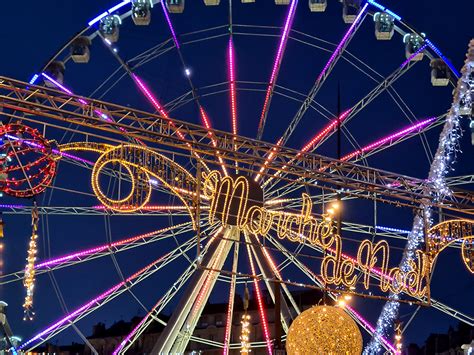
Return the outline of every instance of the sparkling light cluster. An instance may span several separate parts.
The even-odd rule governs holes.
[[[246,312],[242,315],[241,324],[242,326],[240,338],[241,342],[241,348],[240,353],[243,354],[248,354],[251,352],[249,340],[250,332],[250,315]]]
[[[228,65],[230,85],[231,112],[232,116],[232,132],[235,136],[237,133],[237,119],[236,96],[235,73],[235,60],[233,40],[232,35],[229,39],[228,48]]]
[[[286,347],[288,355],[313,354],[346,354],[357,355],[361,353],[362,349],[362,336],[358,327],[354,321],[342,308],[324,305],[322,306],[315,306],[301,313],[292,323],[289,329],[287,338]]]
[[[36,204],[35,204],[32,210],[32,234],[30,239],[28,252],[27,257],[27,264],[25,268],[25,274],[23,283],[26,290],[26,294],[23,306],[24,312],[24,320],[32,320],[34,316],[33,307],[33,299],[35,283],[35,264],[37,253],[37,249],[38,227],[39,217],[38,210]]]
[[[440,136],[438,148],[433,160],[428,177],[428,182],[431,188],[427,193],[436,201],[443,197],[451,194],[445,178],[447,174],[452,168],[452,163],[458,149],[459,139],[461,135],[460,120],[459,118],[461,114],[460,109],[468,101],[469,108],[472,109],[472,102],[470,102],[474,89],[474,84],[471,80],[474,70],[474,41],[471,41],[465,64],[462,70],[462,76],[459,80],[454,95],[453,103],[449,112],[442,132]],[[376,354],[381,351],[380,339],[388,330],[393,324],[398,315],[399,305],[398,299],[399,295],[390,295],[391,300],[386,303],[378,319],[376,328],[372,339],[364,350],[364,354],[369,355]],[[428,206],[423,206],[423,215],[419,215],[415,216],[412,230],[408,236],[408,240],[400,266],[400,270],[408,270],[415,256],[415,252],[424,240],[425,219],[430,226],[432,224],[431,213],[431,208]]]

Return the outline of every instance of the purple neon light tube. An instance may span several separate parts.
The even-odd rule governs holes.
[[[62,152],[60,150],[56,149],[52,149],[52,153],[59,155],[81,162],[91,165],[94,165],[94,163],[90,161],[76,156],[68,153]],[[7,138],[15,140],[20,141],[25,144],[33,147],[41,149],[45,147],[37,143],[25,140],[21,140],[20,138],[13,136],[9,134],[4,134]]]
[[[161,4],[163,9],[164,15],[168,24],[170,30],[176,47],[179,49],[180,47],[180,45],[178,41],[177,36],[173,27],[171,20],[169,16],[168,10],[166,8],[165,1],[161,1]]]
[[[127,285],[127,283],[136,278],[150,268],[162,261],[166,257],[171,254],[169,252],[145,267],[141,269],[134,274],[130,276],[125,280],[119,283],[98,296],[62,318],[21,345],[18,349],[24,349],[28,345],[37,340],[56,329],[67,322],[71,321],[72,319],[83,311],[89,308],[98,302],[102,300],[120,288]]]
[[[287,41],[288,39],[290,27],[291,27],[294,17],[298,0],[292,0],[286,19],[284,27],[275,59],[267,91],[261,116],[260,121],[259,127],[261,127],[266,114],[267,108],[270,100],[270,96],[275,84],[275,80],[278,73],[279,68]]]
[[[352,33],[362,18],[368,6],[368,3],[365,3],[365,4],[360,11],[356,18],[352,24],[349,28],[339,44],[338,45],[320,74],[317,80],[319,81],[322,79],[329,67],[335,59],[347,41],[349,37]]]

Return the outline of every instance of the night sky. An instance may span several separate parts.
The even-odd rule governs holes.
[[[28,81],[61,46],[98,14],[114,5],[119,1],[55,1],[42,2],[27,0],[20,2],[5,2],[0,12],[0,38],[1,44],[0,75]],[[468,42],[474,35],[472,24],[474,2],[463,0],[448,1],[430,0],[402,1],[384,0],[382,3],[401,16],[416,29],[425,33],[460,70],[463,64]],[[54,276],[69,311],[120,281],[120,274],[129,275],[189,238],[188,234],[174,240],[128,251],[116,256],[119,267],[108,257],[55,272]],[[108,242],[104,217],[51,216],[40,225],[40,260]],[[36,319],[31,323],[22,321],[23,286],[17,283],[0,288],[0,298],[10,304],[8,316],[14,332],[25,340],[64,314],[51,276],[40,275],[35,297]],[[431,87],[429,62],[426,58],[397,82],[395,87],[418,119],[441,115],[450,108],[452,87]],[[473,315],[474,279],[465,269],[458,250],[443,253],[437,264],[432,285],[432,296],[469,315]],[[365,145],[396,130],[404,129],[410,123],[386,93],[382,95],[346,126],[361,146]],[[278,41],[276,36],[254,37],[236,34],[235,41],[237,81],[268,82]],[[290,39],[277,83],[306,94],[329,57],[328,53]],[[183,54],[197,88],[227,81],[226,55],[228,35],[208,41],[183,46]],[[375,41],[372,18],[368,17],[347,50],[386,77],[404,61],[404,47],[400,36],[396,34],[390,42]],[[177,52],[171,51],[135,70],[164,104],[189,90]],[[374,82],[342,59],[316,98],[332,112],[336,112],[336,91],[340,83],[342,109],[352,106],[375,86]],[[119,65],[103,44],[94,41],[91,60],[88,65],[66,64],[65,84],[77,94],[88,96]],[[420,139],[414,138],[368,159],[370,166],[425,179],[429,166]],[[169,38],[169,32],[159,5],[154,10],[150,27],[135,27],[129,17],[124,23],[117,46],[121,58],[130,60],[139,53]],[[330,0],[326,13],[310,13],[306,1],[300,0],[293,28],[334,43],[341,39],[346,25],[342,21],[340,3]],[[30,216],[5,215],[5,273],[23,269],[30,229]],[[200,0],[188,0],[184,14],[171,16],[178,34],[227,24],[227,0],[215,8],[206,8]],[[242,4],[236,0],[233,9],[234,24],[281,26],[288,7],[274,5],[272,0],[257,0],[256,4]],[[118,320],[144,314],[144,310],[131,294],[126,293],[78,324],[83,333],[90,336],[92,324],[102,321],[109,325]],[[183,258],[147,280],[133,291],[145,307],[151,307],[189,262]],[[422,308],[407,331],[404,341],[422,343],[430,332],[443,332],[458,322],[435,310]],[[147,232],[182,220],[157,217],[112,217],[110,224],[112,241]],[[255,137],[265,92],[238,91],[239,134]],[[267,125],[263,139],[273,143],[279,138],[299,106],[297,102],[275,95],[267,120]],[[130,78],[126,77],[109,91],[100,90],[94,96],[103,95],[103,100],[151,111],[152,107],[137,91]],[[231,127],[228,92],[202,98],[214,128],[230,131]],[[288,143],[290,147],[299,148],[328,123],[325,118],[310,110]],[[67,164],[60,164],[56,186],[76,188],[91,194],[88,172]],[[91,206],[98,203],[94,197],[54,191],[38,198],[39,205],[64,206]],[[450,176],[472,174],[473,156],[468,123],[466,119],[461,123],[465,132],[461,144],[462,151]],[[405,229],[411,229],[412,214],[410,210],[397,211],[381,205],[378,224]],[[372,207],[366,203],[351,202],[344,205],[344,221],[372,224]],[[353,305],[374,324],[382,304],[378,301],[356,299]],[[169,114],[188,122],[199,123],[199,117],[192,103]],[[435,152],[440,131],[439,126],[427,133],[430,149]],[[334,157],[336,153],[335,140],[331,139],[317,152]],[[60,343],[80,340],[71,329],[57,337]],[[283,277],[306,282],[303,275],[289,268]],[[212,293],[211,301],[224,301],[228,294],[227,289]],[[403,307],[401,311],[402,321],[407,321],[415,308]],[[168,195],[154,196],[155,204],[169,203]],[[342,144],[343,154],[353,150],[345,138]],[[5,197],[5,202],[31,204],[31,200],[21,201]],[[278,29],[260,30],[267,34],[279,34]],[[312,43],[322,45],[318,40],[308,39]],[[236,28],[235,32],[245,32],[244,28]],[[53,138],[58,140],[62,137],[57,133]],[[404,247],[399,241],[394,247]],[[248,266],[242,263],[244,273]],[[230,270],[229,259],[225,267]]]

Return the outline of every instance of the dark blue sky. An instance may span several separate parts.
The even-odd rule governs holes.
[[[27,0],[2,4],[0,15],[0,37],[1,45],[0,74],[27,81],[65,41],[85,26],[88,21],[118,1],[55,1],[41,2]],[[400,15],[418,30],[426,33],[458,69],[462,66],[469,40],[474,34],[472,25],[473,3],[465,0],[447,1],[432,0],[400,1],[387,0],[382,3]],[[55,273],[67,304],[72,309],[119,280],[111,259]],[[429,66],[427,59],[398,82],[396,87],[419,119],[446,112],[451,104],[450,88],[432,88],[429,82]],[[433,282],[433,296],[473,316],[474,281],[463,268],[458,251],[439,261]],[[54,216],[49,219],[51,256],[105,242],[103,218],[63,217]],[[38,282],[36,301],[37,318],[32,325],[21,322],[22,285],[4,287],[0,298],[10,303],[10,320],[15,331],[25,338],[58,318],[62,311],[47,276],[41,276]],[[307,92],[329,55],[290,40],[278,83],[302,92]],[[399,36],[385,44],[374,40],[372,20],[368,19],[349,46],[350,51],[384,75],[388,75],[404,60],[403,45]],[[277,43],[276,37],[257,39],[236,35],[237,80],[268,81]],[[198,87],[226,80],[226,54],[227,37],[199,45],[184,46],[183,53]],[[348,127],[361,144],[368,144],[375,139],[407,125],[407,121],[387,96],[383,95]],[[164,103],[188,90],[176,52],[172,52],[136,70]],[[331,111],[336,112],[335,94],[337,83],[341,83],[343,109],[352,105],[375,85],[342,60],[318,97]],[[67,65],[65,84],[79,94],[87,95],[118,65],[101,45],[94,44],[91,61],[87,66]],[[341,6],[334,0],[330,0],[326,14],[310,14],[305,0],[301,0],[297,10],[294,28],[333,42],[340,41],[345,27],[340,16]],[[415,139],[368,161],[373,166],[417,177],[426,177],[428,165],[419,140]],[[128,19],[123,28],[118,46],[120,55],[129,60],[141,50],[156,44],[170,36],[159,7],[154,10],[151,28],[135,28]],[[227,23],[226,1],[218,8],[205,8],[200,0],[188,1],[184,15],[172,15],[177,32],[182,33]],[[4,217],[7,223],[6,254],[7,272],[22,268],[29,231],[29,216]],[[257,0],[257,4],[244,6],[235,0],[234,23],[281,26],[287,7],[276,7],[271,0]],[[405,336],[408,341],[422,342],[430,332],[444,332],[454,321],[432,309],[422,309]],[[98,321],[110,323],[121,318],[127,319],[143,312],[132,297],[126,296],[79,324],[87,336],[92,325]],[[264,93],[238,92],[240,132],[245,135],[255,135]],[[272,142],[279,137],[299,105],[294,103],[277,97],[272,104],[264,139]],[[112,237],[117,239],[158,228],[168,222],[124,217],[112,220]],[[127,275],[163,253],[163,249],[174,246],[170,243],[118,256],[122,271]],[[227,93],[203,99],[215,128],[230,130],[230,123]],[[125,79],[106,96],[106,100],[150,110],[148,103],[138,95],[130,80]],[[186,263],[182,261],[165,275],[153,278],[136,292],[148,307],[173,280],[173,271],[184,267]],[[324,119],[312,113],[306,116],[289,145],[298,148],[324,125]],[[410,212],[393,213],[381,207],[380,224],[409,229],[411,218]],[[472,173],[472,148],[466,133],[462,142],[463,153],[456,165],[457,174]],[[74,176],[77,170],[64,165],[57,183],[66,188],[88,183],[89,176]],[[373,321],[381,304],[374,301],[354,300],[356,306]],[[199,122],[193,106],[189,105],[172,115],[193,122]],[[347,209],[344,219],[364,224],[368,217]],[[70,196],[55,194],[51,205],[71,205]],[[322,148],[322,153],[334,156],[335,146],[332,140]],[[438,129],[428,133],[431,148],[436,149]],[[93,199],[76,199],[73,204],[87,206],[96,203]],[[43,240],[40,255],[46,255],[48,240]],[[71,332],[66,332],[62,340],[78,339]],[[225,299],[226,293],[213,295],[214,300]],[[409,316],[413,309],[402,309],[402,316]],[[350,146],[344,141],[343,152],[350,151]]]

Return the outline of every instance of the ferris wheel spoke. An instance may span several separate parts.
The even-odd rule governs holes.
[[[448,186],[454,186],[465,185],[474,184],[474,175],[464,175],[462,176],[458,176],[450,177],[446,178]]]
[[[117,347],[112,354],[124,354],[138,339],[147,328],[154,322],[158,322],[165,326],[167,323],[158,318],[158,317],[163,310],[176,295],[194,273],[197,265],[196,260],[192,263],[191,263],[170,288],[169,288],[165,294],[154,306],[132,331],[131,331]]]
[[[232,269],[231,282],[230,280],[228,305],[226,317],[226,323],[224,337],[224,348],[223,355],[229,355],[229,350],[231,337],[234,306],[235,295],[236,283],[238,268],[238,263],[239,251],[240,243],[236,242],[234,246],[233,260]]]
[[[389,88],[401,77],[413,67],[418,61],[407,60],[399,67],[382,81],[363,98],[350,108],[342,113],[341,116],[335,119],[328,125],[324,129],[319,132],[302,148],[301,152],[313,152],[332,136],[333,133],[337,131],[338,124],[343,127],[369,104],[382,93]],[[284,177],[286,173],[276,173],[265,181],[264,186],[273,181],[273,183],[266,189],[271,190],[277,182],[273,180],[279,176]],[[426,46],[422,46],[414,55],[415,55],[426,49]],[[293,159],[297,160],[298,156]]]
[[[21,345],[17,350],[22,350],[26,349],[27,352],[31,351],[37,347],[68,328],[72,325],[109,302],[152,275],[156,272],[193,248],[196,240],[192,239],[182,244],[182,248],[173,251],[166,254],[114,286],[62,318]]]
[[[287,141],[294,131],[296,127],[307,110],[310,104],[314,99],[333,69],[345,50],[365,19],[368,2],[361,9],[359,13],[337,46],[323,69],[317,78],[315,82],[303,104],[292,119],[287,129],[282,137],[282,145],[285,145]]]
[[[238,240],[239,234],[236,228],[225,228],[223,234],[223,238],[218,237],[224,229],[220,227],[208,244],[208,250],[201,262],[199,267],[181,298],[167,325],[153,348],[152,353],[183,353],[191,337],[206,303],[214,286],[218,276],[222,268],[233,243]]]
[[[255,244],[259,245],[259,242],[253,243],[257,238],[251,238],[251,235],[248,235],[247,242],[257,264],[272,301],[275,303],[276,296],[275,289],[272,284],[270,280],[276,279],[282,281],[280,272],[276,269],[274,264],[261,246],[257,248]],[[281,298],[281,313],[282,317],[281,320],[283,328],[285,333],[287,333],[293,317],[292,317],[290,309],[287,304],[285,298]]]
[[[276,278],[280,281],[284,281],[281,275],[281,272],[285,267],[281,265],[277,266],[272,258],[269,250],[263,246],[263,244],[259,241],[257,237],[254,236],[256,241],[259,246],[260,250],[262,251],[262,255],[266,260]],[[281,283],[281,286],[287,297],[290,301],[297,314],[300,314],[300,310],[290,291],[285,283]],[[286,302],[284,298],[282,298],[285,304],[287,315],[290,319],[286,320],[286,321],[291,323],[292,316],[291,311]],[[285,334],[287,333],[289,324],[286,324]],[[264,280],[269,280],[266,276]]]
[[[293,23],[295,13],[297,6],[298,0],[291,0],[291,4],[290,4],[283,29],[278,47],[272,69],[261,114],[259,122],[257,137],[258,141],[262,138],[267,116],[271,104],[273,93],[279,73],[283,57],[285,52],[288,39]]]
[[[268,324],[261,293],[256,271],[253,261],[252,254],[250,246],[251,242],[249,236],[245,230],[244,233],[246,244],[248,257],[254,284],[255,291],[256,295],[263,335],[265,340],[268,354],[271,355],[272,353],[272,345],[268,328]]]
[[[192,222],[187,222],[173,226],[161,229],[150,233],[144,234],[95,247],[75,252],[65,255],[40,262],[36,264],[35,269],[37,275],[43,274],[63,268],[72,266],[99,258],[149,244],[167,239],[192,231]],[[0,276],[0,285],[15,282],[22,281],[25,271],[21,270],[16,272]]]

